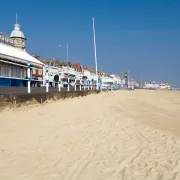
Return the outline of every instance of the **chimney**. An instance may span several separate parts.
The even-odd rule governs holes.
[[[40,60],[40,56],[36,55],[33,57],[36,58],[38,60]]]

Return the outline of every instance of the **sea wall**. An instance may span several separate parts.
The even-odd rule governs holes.
[[[47,93],[30,94],[12,95],[0,95],[0,111],[1,111],[8,108],[14,108],[31,105],[36,104],[41,104],[46,103],[49,101],[54,101],[67,98],[70,98],[84,96],[91,94],[97,94],[101,92],[99,91],[73,91],[71,92],[63,92],[57,93],[59,92]]]

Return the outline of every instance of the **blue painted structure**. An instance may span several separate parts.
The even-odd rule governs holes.
[[[27,81],[25,80],[19,79],[5,78],[0,78],[0,86],[14,86],[25,87],[27,83]]]
[[[98,85],[100,89],[102,85],[102,78],[98,78]]]

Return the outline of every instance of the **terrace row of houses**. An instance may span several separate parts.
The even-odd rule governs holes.
[[[97,76],[94,69],[85,67],[79,64],[73,64],[70,62],[60,62],[57,60],[49,59],[51,60],[41,60],[39,56],[32,56],[27,53],[25,43],[26,39],[23,33],[20,29],[20,25],[16,23],[12,32],[10,36],[0,32],[0,86],[27,86],[28,77],[27,74],[28,62],[30,65],[30,73],[31,83],[36,82],[35,84],[41,85],[41,86],[45,85],[47,77],[46,71],[48,67],[48,80],[51,85],[55,87],[56,83],[55,76],[58,76],[61,72],[61,82],[62,80],[61,86],[66,86],[68,82],[69,77],[69,82],[72,86],[76,83],[81,82],[81,84],[86,84],[89,80],[93,84],[101,83],[104,87],[115,86],[124,84],[124,80],[120,76],[107,74],[103,72],[98,71]]]
[[[76,64],[72,64],[72,63],[68,61],[60,62],[57,60],[52,60],[54,59],[48,60],[40,60],[40,56],[34,56],[35,58],[46,65],[46,66],[44,66],[42,71],[38,70],[39,69],[34,69],[32,72],[33,79],[37,79],[41,80],[42,79],[43,84],[45,84],[46,76],[45,70],[47,65],[48,66],[48,70],[49,74],[48,73],[49,78],[49,82],[52,82],[53,86],[55,86],[56,82],[54,79],[54,77],[58,75],[59,72],[61,72],[61,86],[67,85],[68,80],[68,76],[70,80],[70,84],[73,86],[75,83],[75,79],[76,81],[76,83],[80,83],[80,79],[82,84],[86,84],[88,80],[89,81],[93,82],[94,86],[97,82],[96,83],[97,79],[95,70],[91,68],[84,67],[78,63]],[[98,79],[100,79],[104,87],[113,86],[120,84],[122,84],[122,80],[120,76],[107,74],[103,72],[97,71]]]

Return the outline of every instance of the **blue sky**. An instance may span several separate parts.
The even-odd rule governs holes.
[[[180,1],[166,0],[133,0],[73,0],[29,1],[8,0],[1,2],[0,20],[0,31],[8,34],[12,31],[15,20],[15,13],[18,12],[18,21],[22,30],[27,38],[26,48],[29,53],[39,55],[43,58],[53,58],[62,60],[66,58],[66,52],[65,45],[69,43],[69,59],[73,62],[78,62],[85,66],[94,67],[93,35],[92,30],[92,16],[95,16],[97,52],[98,63],[101,64],[104,71],[111,73],[121,74],[126,71],[130,70],[132,76],[137,79],[149,80],[153,80],[169,82],[180,84]],[[58,47],[58,43],[64,45],[64,47]]]

